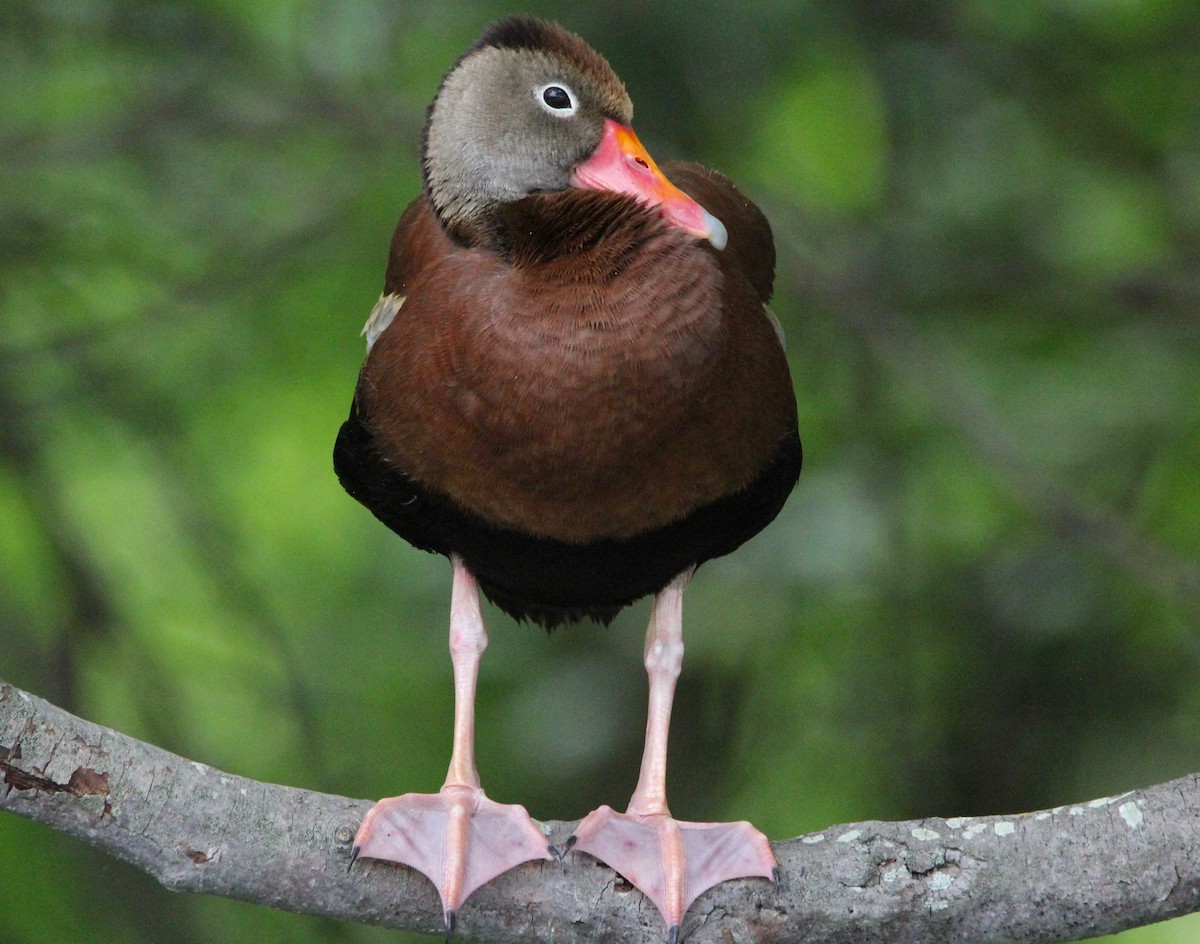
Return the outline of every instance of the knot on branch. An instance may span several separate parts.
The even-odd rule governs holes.
[[[6,786],[6,795],[15,790],[31,790],[49,794],[64,793],[77,797],[101,796],[105,798],[101,815],[111,815],[112,810],[110,799],[110,778],[108,772],[100,772],[85,766],[76,767],[64,782],[48,775],[45,768],[33,766],[27,769],[18,764],[22,757],[22,746],[19,739],[10,747],[0,746],[0,782]]]

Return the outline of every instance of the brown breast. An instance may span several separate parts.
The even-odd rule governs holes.
[[[574,191],[525,200],[512,212],[531,218],[506,220],[507,243],[494,248],[464,248],[446,238],[422,199],[410,206],[397,229],[386,288],[407,298],[393,325],[381,335],[365,363],[355,397],[382,454],[406,474],[497,525],[573,543],[632,536],[664,525],[746,486],[795,427],[795,405],[784,355],[764,310],[774,259],[768,228],[762,250],[762,216],[723,179],[686,166],[669,171],[683,189],[713,189],[698,198],[725,222],[732,238],[724,254],[659,221],[627,199],[608,194]]]

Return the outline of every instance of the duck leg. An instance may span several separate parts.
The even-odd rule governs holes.
[[[735,878],[759,876],[778,880],[778,866],[765,836],[747,822],[723,824],[678,821],[671,816],[666,801],[666,767],[668,732],[675,686],[682,665],[682,595],[690,577],[690,571],[677,578],[655,597],[646,639],[645,658],[650,690],[645,746],[638,784],[624,815],[604,805],[584,818],[567,844],[608,864],[644,893],[664,916],[671,944],[677,943],[683,914],[695,898],[714,885]]]
[[[410,794],[380,800],[366,815],[355,837],[351,865],[359,856],[390,860],[421,871],[435,884],[441,898],[448,935],[453,930],[458,909],[473,891],[509,869],[534,858],[551,859],[548,842],[522,806],[498,804],[487,797],[481,787],[474,760],[474,706],[479,663],[487,644],[476,580],[458,557],[452,557],[453,577],[450,630],[450,648],[454,670],[455,702],[453,749],[446,781],[438,794]]]

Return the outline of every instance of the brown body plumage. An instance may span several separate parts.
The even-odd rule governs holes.
[[[358,404],[386,459],[415,479],[497,525],[573,543],[628,537],[669,524],[704,505],[748,486],[795,426],[790,384],[775,334],[749,281],[729,263],[737,261],[662,223],[626,197],[569,190],[561,195],[528,198],[530,222],[500,254],[487,248],[457,247],[439,230],[424,200],[414,204],[394,243],[393,260],[403,260],[391,290],[406,298],[394,329],[383,333],[363,369]],[[571,243],[546,238],[571,225]]]
[[[424,492],[415,501],[451,504],[495,529],[510,531],[509,543],[546,540],[572,545],[612,541],[618,558],[627,552],[622,542],[653,534],[753,485],[771,467],[752,515],[727,517],[695,545],[691,565],[728,551],[765,525],[763,506],[779,507],[794,481],[771,466],[784,463],[797,472],[800,458],[790,380],[775,330],[766,311],[774,260],[770,231],[762,214],[725,179],[696,165],[669,165],[667,171],[684,191],[723,214],[730,242],[723,252],[691,237],[626,196],[582,189],[528,197],[505,208],[491,240],[462,246],[439,226],[426,199],[417,199],[403,215],[393,241],[384,293],[404,299],[394,322],[373,347],[361,374],[355,409],[381,459]],[[427,536],[410,490],[393,490],[397,502],[367,502],[391,527],[428,550],[461,553],[491,595],[513,612],[551,623],[571,614],[611,615],[614,607],[661,588],[681,567],[677,560],[649,586],[637,581],[624,590],[593,560],[594,595],[566,586],[556,599],[536,590],[522,606],[519,583],[506,574],[499,592],[490,577],[495,567],[468,537],[457,547]],[[356,463],[342,459],[338,472],[357,496]],[[536,569],[539,585],[552,574]]]

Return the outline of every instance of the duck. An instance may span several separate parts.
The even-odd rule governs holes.
[[[802,461],[795,394],[778,324],[769,309],[776,263],[772,231],[763,213],[726,176],[695,163],[655,162],[632,129],[632,99],[606,60],[580,37],[555,23],[513,15],[490,25],[447,71],[428,109],[421,139],[422,190],[401,216],[392,239],[382,293],[365,326],[367,355],[334,448],[334,469],[345,491],[411,546],[447,557],[451,566],[449,637],[455,700],[452,753],[445,783],[437,794],[409,793],[379,800],[362,819],[350,857],[389,860],[422,872],[437,886],[448,936],[471,892],[513,867],[573,851],[604,861],[646,895],[658,909],[674,944],[688,905],[708,888],[734,878],[780,879],[767,837],[748,823],[694,823],[673,818],[666,797],[667,747],[673,696],[683,659],[682,596],[699,565],[735,550],[774,520],[798,480]],[[604,805],[583,818],[562,848],[554,848],[523,806],[494,802],[483,790],[474,760],[475,690],[487,636],[480,595],[517,619],[552,629],[588,619],[604,624],[639,598],[652,597],[643,660],[650,683],[645,744],[638,783],[624,813]]]

